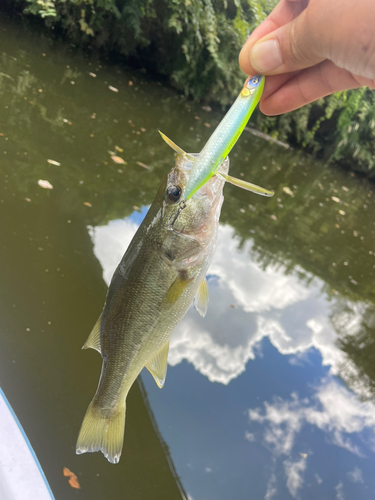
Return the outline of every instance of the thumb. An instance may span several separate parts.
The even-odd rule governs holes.
[[[250,64],[253,70],[249,74],[259,73],[267,75],[272,75],[301,70],[315,65],[326,59],[324,40],[325,34],[320,28],[319,23],[313,23],[306,8],[295,19],[270,33],[256,42],[252,47],[248,47]]]

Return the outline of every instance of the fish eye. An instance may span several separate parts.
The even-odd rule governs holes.
[[[181,196],[182,190],[180,186],[176,186],[172,185],[167,188],[166,197],[167,195],[167,200],[168,200],[174,203],[178,201],[180,201],[179,200]]]

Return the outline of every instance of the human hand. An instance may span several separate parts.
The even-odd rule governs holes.
[[[276,115],[293,110],[334,92],[367,86],[375,90],[375,0],[281,0],[268,17],[254,31],[246,42],[239,55],[240,66],[245,73],[252,75],[259,73],[267,75],[265,86],[260,105],[261,111],[267,115]]]

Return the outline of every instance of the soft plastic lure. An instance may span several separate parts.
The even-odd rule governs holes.
[[[198,156],[193,156],[185,152],[166,136],[160,132],[164,140],[179,154],[187,158],[193,163],[188,183],[184,195],[184,202],[193,196],[195,192],[203,186],[214,174],[221,175],[218,171],[219,168],[237,141],[261,97],[264,86],[264,76],[258,75],[247,79],[244,84],[243,88],[236,100],[213,133]],[[228,175],[223,175],[225,179],[228,182],[242,188],[264,196],[273,196],[274,192],[268,190],[243,180],[237,179]]]

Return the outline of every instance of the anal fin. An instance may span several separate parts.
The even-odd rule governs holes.
[[[100,337],[101,323],[102,315],[100,315],[91,332],[84,345],[83,345],[82,349],[86,349],[91,348],[97,350],[100,354],[101,352]]]
[[[169,349],[169,341],[168,341],[157,354],[147,363],[146,367],[152,375],[159,388],[163,387],[165,381],[167,369],[167,361]]]

